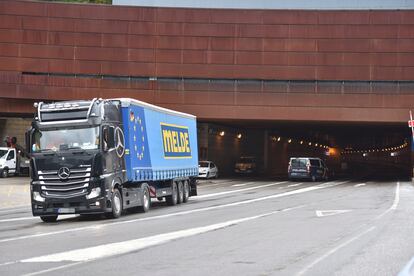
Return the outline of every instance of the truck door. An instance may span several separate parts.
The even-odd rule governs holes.
[[[6,166],[9,168],[9,172],[11,173],[15,173],[16,171],[16,158],[15,149],[10,149],[12,150],[9,150],[6,160],[5,165]]]

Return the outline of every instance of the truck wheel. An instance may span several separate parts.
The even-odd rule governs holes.
[[[1,176],[3,177],[1,178],[7,178],[9,175],[9,173],[7,168],[5,168],[2,172]]]
[[[183,182],[181,181],[179,181],[178,184],[178,192],[177,190],[178,194],[177,203],[179,204],[183,202],[184,194]]]
[[[111,204],[112,206],[112,210],[111,212],[106,214],[107,217],[110,218],[118,218],[121,216],[123,208],[122,197],[120,192],[119,189],[115,189],[113,193],[112,194]]]
[[[187,179],[185,182],[184,180],[183,189],[183,202],[185,203],[187,202],[189,198],[190,190],[188,189],[190,189]]]
[[[142,204],[143,205],[138,208],[139,210],[139,211],[144,213],[148,211],[150,209],[151,201],[148,187],[146,185],[143,189],[141,200]]]
[[[177,187],[177,183],[174,181],[173,180],[172,187],[172,195],[166,196],[166,199],[167,205],[172,206],[177,204],[178,198]]]
[[[44,222],[49,223],[56,222],[58,217],[58,215],[54,215],[50,216],[40,216],[41,220]]]

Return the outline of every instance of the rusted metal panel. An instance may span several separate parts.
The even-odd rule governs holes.
[[[180,50],[173,50],[157,49],[156,52],[156,58],[157,62],[162,63],[182,63],[182,51]]]
[[[263,13],[263,11],[253,10],[217,10],[215,11],[210,13],[211,22],[214,23],[230,23],[251,24],[258,24],[262,23]]]
[[[202,9],[163,9],[161,8],[156,10],[159,21],[166,22],[190,22],[209,23],[210,21],[210,10]]]
[[[172,23],[168,22],[168,23],[161,22],[156,24],[156,32],[158,35],[177,36],[182,35],[183,31],[183,24],[181,23]]]
[[[334,24],[332,25],[341,24],[347,24],[345,25],[354,24],[369,24],[369,11],[319,11],[318,14],[318,24]]]
[[[183,37],[182,40],[182,48],[185,49],[190,49],[197,50],[208,49],[209,47],[209,38],[207,37]]]
[[[104,34],[89,34],[94,36],[89,43],[93,44],[98,43],[100,43],[97,45],[93,45],[96,46],[106,47],[123,48],[128,43],[128,39],[127,35],[121,34],[108,34],[102,33]]]
[[[50,45],[20,44],[19,54],[21,57],[42,58],[68,59],[72,59],[75,57],[74,52],[74,48],[69,46],[56,46]]]
[[[207,63],[212,64],[234,64],[235,60],[234,59],[234,55],[232,51],[208,51],[207,54]]]
[[[230,51],[235,49],[235,39],[230,37],[231,38],[225,38],[211,37],[210,40],[210,48],[213,50],[228,50]]]
[[[241,24],[239,25],[238,26],[238,32],[241,38],[242,37],[247,37],[268,38],[287,38],[289,35],[291,26],[287,25],[273,25],[251,24]]]
[[[128,61],[143,62],[155,62],[155,49],[127,49]]]
[[[183,57],[182,62],[185,63],[192,64],[190,63],[200,64],[204,64],[206,63],[207,55],[206,51],[196,50],[184,50],[182,56]]]
[[[240,51],[236,52],[236,64],[262,64],[262,52],[260,51]]]
[[[304,11],[294,10],[290,11],[286,10],[267,10],[263,12],[263,23],[266,24],[318,24],[318,12],[314,11]]]
[[[189,23],[185,23],[183,27],[183,34],[189,36],[203,36],[226,37],[230,37],[234,35],[235,33],[236,25],[234,24],[213,24]]]
[[[129,35],[128,38],[128,42],[127,44],[129,48],[134,48],[138,49],[140,48],[147,49],[151,49],[155,48],[156,44],[156,38],[153,36],[133,35]]]
[[[0,14],[0,25],[2,29],[21,29],[22,25],[22,18],[21,16],[11,15]]]

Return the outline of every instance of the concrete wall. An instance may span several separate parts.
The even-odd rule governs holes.
[[[14,118],[0,118],[0,137],[1,141],[0,142],[1,146],[5,146],[4,142],[3,142],[5,137],[7,136],[12,137],[16,137],[17,139],[17,143],[24,147],[25,145],[25,133],[30,126],[32,120],[28,119]]]

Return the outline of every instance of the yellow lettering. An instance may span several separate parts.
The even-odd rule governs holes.
[[[175,153],[179,152],[177,150],[177,134],[174,130],[172,133],[172,144],[173,152]]]
[[[189,145],[189,137],[187,131],[185,134],[184,132],[185,140],[185,144],[186,152],[189,153],[191,152]]]
[[[164,142],[164,146],[165,152],[171,152],[172,144],[171,139],[172,141],[172,136],[171,131],[167,130],[163,130]]]

